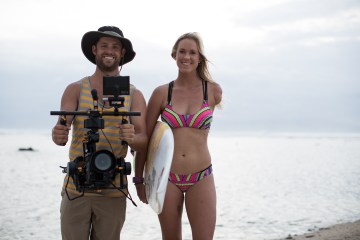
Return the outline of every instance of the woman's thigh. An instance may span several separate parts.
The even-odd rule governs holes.
[[[205,178],[198,182],[189,189],[186,194],[185,199],[186,210],[191,227],[193,235],[193,239],[212,239],[214,234],[215,227],[216,221],[216,193],[213,173],[211,175]]]
[[[183,209],[184,196],[178,187],[173,184],[174,183],[169,182],[168,184],[163,207],[162,212],[158,216],[161,226],[162,231],[163,239],[182,239],[181,230],[181,220]]]

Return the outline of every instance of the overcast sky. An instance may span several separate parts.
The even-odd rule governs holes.
[[[131,82],[143,92],[147,101],[155,87],[175,79],[177,75],[176,64],[170,56],[171,48],[178,36],[186,32],[197,31],[203,38],[206,54],[211,62],[210,70],[214,78],[223,88],[223,110],[216,110],[213,131],[268,132],[360,132],[360,2],[356,0],[228,0],[221,1],[201,0],[184,0],[180,1],[166,0],[153,1],[143,0],[72,1],[68,0],[13,0],[0,2],[0,74],[1,84],[0,105],[1,111],[0,128],[51,129],[57,118],[48,114],[52,110],[59,110],[62,93],[67,85],[93,73],[95,68],[83,55],[80,45],[83,34],[105,25],[117,25],[131,41],[137,54],[134,60],[122,68],[122,74],[130,76]]]

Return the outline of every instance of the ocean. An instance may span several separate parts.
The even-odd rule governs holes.
[[[235,134],[231,136],[210,133],[209,142],[213,165],[217,196],[217,222],[214,239],[272,240],[286,237],[290,234],[301,234],[312,228],[353,221],[360,219],[360,135],[352,134],[259,134],[255,135]],[[50,132],[29,132],[0,130],[0,182],[2,191],[0,197],[0,239],[7,240],[25,239],[30,240],[60,240],[60,192],[64,175],[59,166],[66,166],[68,146],[62,147],[57,146],[52,142]],[[132,184],[129,184],[129,190],[138,207],[133,206],[128,200],[126,221],[120,237],[126,240],[161,239],[161,231],[156,215],[149,206],[141,203]],[[183,222],[183,239],[191,239],[191,229],[184,211]],[[19,151],[19,148],[31,147],[35,151]],[[132,156],[126,160],[132,162]]]

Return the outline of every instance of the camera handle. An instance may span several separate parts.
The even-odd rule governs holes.
[[[64,126],[66,126],[67,120],[66,121],[66,116],[65,115],[61,115],[60,118],[60,124]]]
[[[90,116],[94,111],[91,110],[87,110],[89,111],[50,111],[50,115],[60,115],[65,116],[70,115],[74,116],[78,115],[83,116]],[[99,116],[99,117],[106,116],[139,116],[142,114],[139,112],[124,112],[120,111],[118,112],[99,112]],[[98,112],[99,111],[95,111],[96,112]]]
[[[78,115],[83,116],[88,116],[90,121],[88,121],[85,127],[89,129],[94,130],[92,135],[96,134],[96,130],[104,128],[103,127],[103,123],[101,124],[102,116],[122,116],[122,124],[124,124],[128,123],[126,117],[135,116],[139,116],[142,114],[139,112],[125,112],[119,111],[116,107],[114,112],[99,112],[98,110],[78,111],[50,111],[50,115],[59,115],[61,116],[60,120],[60,124],[66,126],[66,116],[70,115],[74,116]],[[122,141],[122,145],[128,145],[127,141]],[[91,126],[95,121],[95,126]]]
[[[128,122],[128,121],[124,116],[122,119],[122,124],[127,124]],[[127,145],[129,144],[125,141],[122,141],[121,144],[123,145]]]
[[[66,116],[65,115],[61,115],[60,118],[60,124],[64,126],[66,126],[67,120],[66,121]],[[62,143],[61,146],[65,146],[66,144],[67,143]]]

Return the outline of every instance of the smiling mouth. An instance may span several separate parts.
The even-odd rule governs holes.
[[[116,59],[112,56],[107,56],[103,57],[105,60],[112,60]]]

